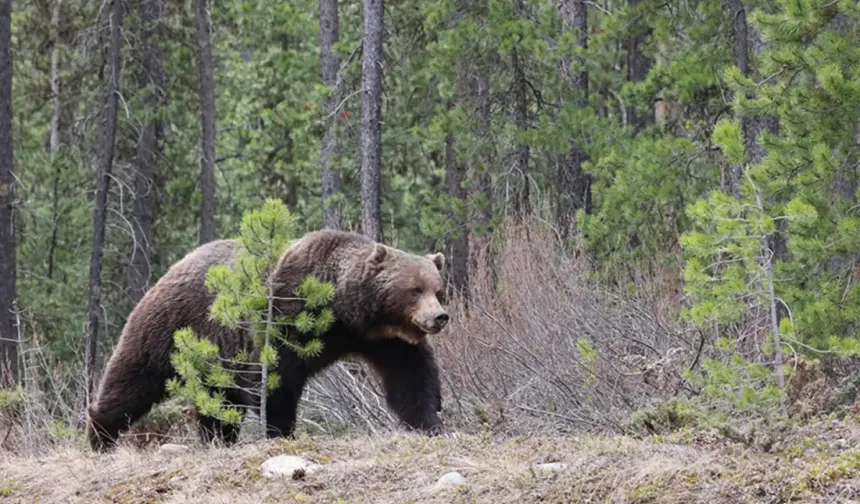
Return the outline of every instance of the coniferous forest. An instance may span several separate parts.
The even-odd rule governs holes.
[[[711,427],[749,444],[743,424],[783,425],[825,415],[852,415],[860,378],[860,4],[855,0],[317,0],[269,1],[233,0],[0,0],[0,451],[31,453],[48,440],[79,442],[90,398],[131,309],[170,266],[200,244],[239,235],[244,217],[274,198],[289,210],[297,236],[323,228],[354,231],[415,254],[444,253],[451,322],[442,334],[430,337],[440,365],[446,428],[468,432],[670,432],[682,425]],[[345,361],[324,372],[308,389],[299,423],[308,432],[376,431],[398,424],[383,402],[376,378],[358,361]],[[165,411],[172,430],[183,416]],[[160,428],[154,411],[147,432]]]

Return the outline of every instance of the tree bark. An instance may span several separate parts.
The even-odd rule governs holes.
[[[731,24],[733,32],[733,47],[736,66],[740,69],[741,73],[745,76],[749,74],[748,30],[748,27],[745,9],[741,0],[727,0],[727,5],[731,18]]]
[[[360,138],[361,160],[360,178],[363,234],[378,242],[383,240],[381,217],[380,173],[381,169],[381,92],[383,61],[383,0],[364,0],[364,29],[362,63],[362,113]]]
[[[448,266],[448,284],[450,289],[462,295],[467,295],[468,277],[468,260],[469,246],[468,237],[464,215],[459,214],[452,210],[449,214],[453,227],[447,246]],[[449,133],[445,138],[445,153],[446,183],[448,195],[452,202],[457,202],[459,207],[464,207],[467,196],[463,183],[466,177],[466,166],[458,161],[454,136]]]
[[[750,76],[755,72],[752,66],[765,45],[760,33],[748,24],[746,9],[743,0],[726,0],[731,18],[735,64],[744,76]],[[759,143],[762,133],[777,134],[779,129],[778,118],[770,116],[749,116],[738,113],[744,140],[747,165],[755,165],[761,163],[767,155],[765,147]],[[788,250],[784,234],[785,223],[781,220],[777,225],[777,230],[768,237],[766,245],[774,253],[768,267],[772,269],[772,263],[779,260],[787,260]],[[729,192],[739,198],[740,192],[742,165],[732,165],[727,183]],[[776,323],[789,315],[784,306],[781,304],[772,306]],[[771,286],[771,295],[773,295],[773,286]]]
[[[529,165],[530,149],[528,144],[522,143],[517,146],[514,154],[513,175],[515,193],[514,198],[514,211],[516,219],[521,219],[531,213],[529,187]],[[523,66],[523,61],[518,48],[512,51],[513,87],[513,94],[514,122],[519,132],[524,133],[528,126],[526,88],[527,84]]]
[[[587,6],[584,0],[560,0],[559,9],[564,31],[573,31],[576,37],[576,44],[579,49],[586,50],[588,46]],[[568,81],[573,92],[575,104],[580,107],[585,107],[588,103],[588,74],[584,66],[586,62],[581,56],[572,60],[568,59],[561,62],[564,76]],[[572,67],[574,62],[583,68],[576,70]]]
[[[324,133],[321,144],[321,168],[323,219],[323,228],[340,229],[342,217],[339,202],[334,202],[330,199],[340,192],[341,181],[339,170],[331,165],[331,159],[336,149],[337,142],[336,127],[336,109],[341,99],[341,84],[338,79],[338,72],[340,64],[338,56],[333,52],[333,47],[339,40],[338,0],[319,0],[320,34],[320,52],[321,76],[323,85],[333,87],[332,93],[323,101]]]
[[[214,67],[212,55],[209,14],[206,0],[195,0],[195,21],[197,36],[200,105],[201,109],[202,150],[201,167],[201,191],[202,195],[199,236],[199,243],[203,244],[213,240],[215,233],[215,161],[216,150],[214,78]]]
[[[633,32],[627,40],[627,80],[631,82],[640,82],[644,80],[651,68],[652,62],[642,51],[642,46],[650,32],[648,28],[636,23],[632,26]],[[653,122],[653,116],[649,113],[644,114],[636,112],[632,107],[628,112],[629,118],[628,122],[633,128],[633,134],[635,135],[647,124]],[[642,2],[642,0],[628,0],[628,7],[635,10]]]
[[[16,317],[16,258],[14,224],[14,205],[15,193],[14,188],[12,94],[13,64],[11,46],[11,0],[0,0],[0,388],[12,386],[18,381],[18,335]]]
[[[852,149],[849,154],[845,162],[837,171],[834,182],[834,190],[837,195],[853,206],[857,203],[858,179],[858,169],[860,169],[860,152],[856,149]],[[855,32],[856,28],[855,24],[846,12],[837,12],[829,24],[830,28],[843,35],[849,35]],[[855,145],[860,146],[860,116],[858,116],[855,121],[854,125],[855,139]]]
[[[734,58],[735,64],[744,76],[749,76],[749,50],[748,45],[749,39],[746,12],[742,0],[726,0],[731,19]],[[740,197],[740,183],[742,164],[732,164],[729,168],[729,172],[725,182],[726,190],[736,197]],[[740,122],[748,158],[750,154],[749,148],[750,118],[739,114]]]
[[[50,157],[52,160],[59,147],[60,141],[60,124],[61,114],[60,91],[60,84],[58,72],[58,53],[57,49],[59,44],[59,28],[62,0],[56,0],[53,7],[51,23],[51,36],[52,38],[50,52],[50,81],[52,100],[52,111],[50,131]]]
[[[735,63],[744,76],[750,76],[753,72],[750,63],[751,59],[760,53],[763,48],[764,44],[760,34],[749,26],[745,7],[743,0],[727,0],[727,4],[731,17],[731,22],[733,33],[733,44]],[[767,154],[766,150],[758,141],[761,133],[766,132],[776,134],[779,128],[778,119],[774,117],[749,117],[741,114],[740,118],[745,144],[747,162],[751,164],[759,164]],[[732,175],[735,191],[739,182],[740,174],[738,168]]]
[[[727,4],[731,17],[731,23],[733,34],[733,45],[735,64],[744,76],[750,76],[755,72],[750,63],[765,47],[760,33],[748,24],[746,9],[743,0],[727,0]],[[779,128],[778,118],[774,117],[755,117],[738,114],[744,138],[747,164],[759,164],[767,154],[766,150],[759,142],[761,134],[765,132],[776,134]],[[732,168],[730,188],[733,194],[739,195],[740,173],[740,166]]]
[[[489,167],[497,165],[497,156],[492,144],[492,137],[490,129],[491,119],[489,80],[487,76],[479,74],[472,79],[471,95],[479,126],[478,133],[485,138],[479,155],[480,161],[472,166],[473,176],[477,183],[470,188],[469,195],[470,200],[468,220],[471,224],[467,241],[469,247],[470,271],[477,272],[485,271],[490,274],[483,278],[478,278],[473,274],[469,275],[470,289],[483,288],[489,290],[495,285],[493,257],[490,249],[491,245],[490,238],[492,234],[493,199],[492,176]],[[483,202],[484,206],[479,206],[478,202]],[[484,283],[478,287],[478,283]]]
[[[556,212],[556,221],[563,240],[575,232],[574,214],[581,209],[587,213],[591,211],[591,176],[583,171],[582,164],[587,158],[585,150],[573,139],[570,150],[558,160],[558,172],[557,177],[559,200]],[[575,32],[578,49],[586,50],[588,46],[587,17],[587,8],[584,0],[561,0],[559,7],[564,29]],[[577,70],[573,68],[574,61],[568,60],[562,61],[561,68],[563,75],[569,83],[574,102],[577,107],[584,108],[588,103],[588,74],[584,67],[585,61],[581,58],[576,58],[575,63],[581,68]]]
[[[49,158],[53,163],[61,142],[60,130],[62,111],[60,96],[59,61],[58,49],[59,43],[59,29],[62,0],[56,0],[53,7],[51,23],[50,74],[49,74],[51,90],[52,112],[50,127],[49,150]],[[59,221],[58,203],[61,172],[60,166],[54,166],[55,173],[53,183],[51,210],[52,231],[49,244],[47,274],[48,280],[53,278],[55,255],[57,244]]]
[[[134,205],[132,258],[128,275],[128,295],[131,303],[135,304],[144,296],[150,276],[152,256],[156,163],[158,156],[158,142],[161,132],[161,123],[157,116],[163,95],[164,83],[164,72],[161,54],[157,42],[157,26],[162,16],[162,0],[144,0],[140,3],[139,10],[141,25],[141,45],[143,65],[138,77],[140,89],[149,89],[144,99],[144,120],[138,141],[136,162],[137,168],[134,179]]]
[[[85,374],[88,396],[92,394],[97,372],[97,353],[99,337],[98,333],[102,283],[101,274],[106,225],[107,201],[113,164],[117,118],[120,67],[121,29],[124,13],[122,0],[113,0],[110,12],[108,13],[109,39],[106,61],[109,66],[110,76],[102,80],[102,88],[105,105],[101,147],[102,155],[98,177],[98,184],[93,217],[93,237],[89,276],[89,301],[85,359]]]

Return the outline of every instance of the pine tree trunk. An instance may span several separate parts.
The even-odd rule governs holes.
[[[748,76],[750,72],[749,65],[749,37],[746,13],[742,0],[727,0],[727,5],[731,18],[733,48],[735,64],[744,76]],[[732,164],[725,182],[727,190],[736,197],[740,197],[740,183],[742,164]],[[755,157],[751,151],[751,118],[742,115],[739,117],[748,159]]]
[[[760,33],[748,24],[746,7],[743,0],[727,0],[733,34],[733,45],[735,64],[744,76],[749,76],[755,73],[753,66],[765,45]],[[767,261],[770,302],[773,336],[776,340],[775,355],[775,364],[780,390],[784,390],[781,347],[779,343],[779,322],[788,315],[784,305],[776,303],[773,281],[774,262],[788,259],[788,250],[784,235],[784,220],[777,223],[777,230],[768,236],[763,246],[769,249],[763,255],[771,254]],[[765,147],[759,143],[762,133],[778,134],[779,124],[777,117],[761,116],[749,116],[738,113],[744,140],[747,166],[761,163],[767,155]],[[728,191],[739,198],[743,166],[739,164],[731,166],[730,176],[726,183]],[[762,204],[757,193],[757,203],[763,212]],[[781,408],[785,414],[785,405],[783,401]]]
[[[627,40],[627,80],[631,82],[641,82],[646,78],[651,68],[652,62],[642,51],[642,47],[645,42],[650,30],[646,27],[641,26],[639,23],[634,23],[632,28],[633,32]],[[628,122],[633,128],[633,134],[635,135],[647,124],[653,122],[653,116],[649,113],[641,113],[631,108],[628,112]],[[632,9],[637,9],[643,0],[628,0],[628,7]]]
[[[52,13],[51,27],[50,72],[49,76],[51,91],[52,113],[50,127],[49,154],[50,159],[53,163],[61,142],[61,122],[62,110],[60,98],[59,61],[58,51],[59,39],[59,29],[62,0],[56,0]],[[59,222],[58,200],[59,196],[59,186],[61,174],[60,166],[55,166],[51,206],[51,215],[52,229],[49,243],[47,273],[48,280],[53,278],[55,257],[57,245]]]
[[[467,295],[468,277],[468,255],[469,249],[468,236],[464,216],[451,212],[449,216],[454,227],[447,244],[448,268],[448,285],[451,290],[463,295]],[[450,134],[445,137],[445,159],[447,192],[450,199],[459,202],[463,207],[466,200],[466,191],[463,186],[466,176],[466,166],[458,161],[454,136]]]
[[[60,91],[60,84],[58,70],[58,60],[59,28],[62,0],[55,0],[52,13],[51,26],[50,71],[49,77],[51,90],[52,112],[50,127],[50,158],[53,159],[59,147],[60,141],[60,124],[61,114]]]
[[[16,296],[16,250],[14,226],[14,215],[15,197],[14,186],[12,100],[12,86],[13,64],[11,46],[11,0],[0,0],[0,389],[14,385],[18,379],[18,335],[15,310]]]
[[[201,180],[200,184],[202,196],[200,218],[199,243],[203,244],[213,240],[215,233],[215,143],[216,139],[215,124],[214,67],[211,46],[211,40],[209,14],[207,6],[207,0],[195,0],[195,21],[197,36],[198,63],[202,137]]]
[[[559,198],[556,214],[556,220],[563,240],[575,232],[575,214],[577,210],[591,211],[591,180],[589,175],[583,171],[582,165],[586,158],[586,154],[579,144],[574,140],[569,151],[558,160],[558,170],[557,179]],[[559,5],[560,13],[565,31],[574,31],[578,47],[584,50],[588,48],[587,8],[584,0],[562,0]],[[583,109],[588,103],[588,74],[584,67],[585,62],[578,57],[575,63],[584,68],[573,69],[574,62],[569,60],[562,61],[560,70],[570,86],[570,90],[574,97],[574,103]]]
[[[164,72],[161,55],[157,42],[157,33],[156,26],[160,21],[162,13],[162,0],[145,0],[140,3],[141,37],[141,45],[143,64],[138,78],[140,89],[148,89],[144,102],[144,117],[137,148],[137,167],[134,180],[134,201],[133,234],[134,239],[131,264],[128,275],[128,295],[131,303],[135,304],[144,296],[150,276],[152,256],[156,161],[158,157],[158,140],[161,130],[161,123],[157,117],[164,86]]]
[[[360,178],[361,192],[362,222],[363,233],[375,241],[383,241],[381,217],[380,173],[381,169],[381,89],[383,65],[383,0],[364,0],[364,29],[362,63],[362,113],[360,138],[361,160]]]
[[[669,135],[690,138],[690,133],[682,127],[681,114],[681,109],[678,102],[666,96],[660,96],[655,98],[653,114],[655,124],[665,133]],[[669,63],[670,57],[670,45],[665,42],[658,42],[655,62],[657,69],[665,69]]]
[[[731,15],[733,35],[733,43],[735,63],[744,76],[750,76],[755,72],[751,64],[762,51],[765,45],[760,33],[748,24],[747,11],[743,0],[727,0],[727,6]],[[767,155],[767,151],[760,142],[762,133],[778,134],[779,124],[777,117],[763,116],[749,116],[738,114],[743,134],[746,153],[746,164],[753,165],[761,163]],[[779,230],[771,236],[769,243],[774,255],[774,260],[785,260],[788,256],[788,249],[782,232]],[[731,166],[730,176],[727,182],[728,190],[736,196],[740,196],[741,165]],[[779,310],[780,319],[788,315],[780,303]],[[780,229],[784,227],[784,221],[780,221],[779,225]]]
[[[850,151],[845,163],[837,170],[836,177],[834,184],[834,189],[837,195],[853,206],[857,204],[858,179],[858,169],[860,169],[860,149],[855,148]],[[857,28],[851,18],[844,12],[839,12],[833,18],[830,23],[831,28],[840,34],[847,35],[856,32]],[[860,146],[860,115],[855,120],[854,126],[855,138],[855,145]]]
[[[485,138],[486,144],[482,146],[480,154],[481,161],[473,169],[481,170],[473,176],[477,183],[473,184],[469,192],[470,201],[468,221],[471,223],[467,240],[469,252],[471,271],[488,271],[491,278],[476,279],[475,275],[470,275],[470,289],[482,287],[489,290],[494,285],[493,274],[494,269],[490,247],[490,238],[492,234],[493,198],[491,166],[496,165],[497,157],[492,147],[490,127],[491,121],[489,79],[484,75],[478,75],[472,79],[471,97],[474,104],[479,126],[478,134]],[[482,280],[490,285],[476,286]],[[483,209],[476,204],[481,201],[485,204]]]
[[[753,73],[750,62],[753,57],[761,52],[764,44],[759,33],[748,25],[746,9],[743,0],[727,0],[727,4],[731,17],[731,24],[733,32],[733,44],[735,64],[744,76],[748,76]],[[760,133],[767,132],[776,134],[779,127],[777,118],[771,117],[753,117],[741,116],[740,119],[744,138],[747,157],[746,161],[750,164],[759,164],[766,155],[766,150],[759,142]],[[740,166],[733,170],[730,184],[733,192],[737,194],[740,177]]]
[[[97,354],[99,338],[99,317],[101,313],[101,293],[102,283],[101,272],[106,228],[107,198],[109,192],[115,144],[119,87],[121,36],[121,29],[124,13],[122,0],[113,0],[110,12],[108,13],[109,39],[106,62],[109,67],[110,75],[102,78],[102,90],[105,103],[101,148],[102,156],[100,162],[96,199],[93,216],[93,235],[89,277],[89,301],[85,359],[85,378],[87,382],[87,392],[92,393],[97,374]]]
[[[727,5],[731,18],[731,24],[733,32],[733,48],[736,65],[744,76],[749,74],[748,30],[748,27],[745,9],[741,0],[727,0]]]
[[[515,192],[513,201],[515,218],[520,220],[531,213],[530,203],[529,164],[530,149],[528,144],[517,145],[514,158],[512,178],[515,182],[514,187]],[[513,83],[513,94],[514,122],[518,131],[524,132],[528,127],[526,88],[527,84],[523,67],[524,63],[518,49],[513,49],[512,54]]]
[[[767,150],[760,142],[762,133],[768,133],[774,135],[779,133],[779,121],[777,117],[771,116],[758,116],[750,118],[748,126],[744,129],[747,158],[747,162],[751,164],[760,164],[767,155]],[[749,26],[745,14],[742,18],[746,26],[748,52],[747,57],[747,72],[743,75],[750,75],[756,70],[752,67],[758,59],[765,47],[765,42],[760,32],[753,26]]]
[[[323,102],[323,112],[325,129],[321,145],[321,169],[323,216],[323,227],[331,229],[341,229],[341,218],[340,203],[332,202],[330,198],[337,195],[340,191],[341,182],[339,170],[331,165],[331,159],[336,150],[337,140],[336,129],[337,119],[335,111],[341,99],[341,85],[338,80],[339,60],[332,47],[339,41],[339,27],[338,0],[319,0],[320,34],[320,52],[321,76],[323,85],[333,87],[332,93]]]

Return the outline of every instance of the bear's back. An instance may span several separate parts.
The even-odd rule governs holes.
[[[200,246],[172,265],[168,270],[144,296],[130,314],[123,331],[122,339],[135,340],[133,344],[139,348],[164,349],[153,352],[155,358],[164,359],[167,347],[172,347],[172,338],[174,330],[184,327],[191,327],[197,331],[208,332],[212,325],[208,315],[209,306],[214,297],[207,289],[205,285],[206,274],[211,266],[229,263],[238,251],[238,243],[234,240],[217,240]]]
[[[182,277],[190,275],[205,277],[206,273],[211,266],[219,264],[226,264],[234,257],[238,249],[238,243],[236,240],[225,239],[212,241],[202,245],[187,253],[183,258],[171,265],[165,275],[158,281],[160,283],[165,280],[171,280],[175,277]]]

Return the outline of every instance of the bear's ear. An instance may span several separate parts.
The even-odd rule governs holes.
[[[432,261],[436,266],[439,271],[443,271],[445,264],[445,256],[441,253],[437,253],[433,254],[428,254],[426,257]]]
[[[387,255],[387,250],[385,246],[381,244],[376,243],[373,248],[367,259],[368,264],[372,266],[380,266],[384,261]]]

